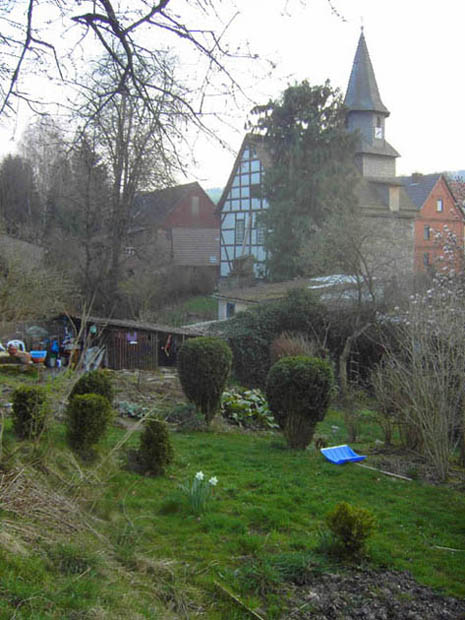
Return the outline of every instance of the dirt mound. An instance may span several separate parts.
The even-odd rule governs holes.
[[[373,570],[354,569],[340,574],[327,573],[313,575],[311,585],[295,587],[289,614],[293,619],[348,620],[465,620],[465,601],[442,596],[429,588],[418,584],[408,572],[399,572],[391,571],[381,572]]]

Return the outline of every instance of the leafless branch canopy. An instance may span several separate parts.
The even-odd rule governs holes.
[[[158,64],[159,55],[169,48],[181,49],[196,76],[194,89],[198,91],[199,97],[193,100],[191,112],[199,113],[205,99],[205,87],[213,84],[212,74],[220,75],[222,79],[216,81],[216,87],[225,92],[240,92],[239,85],[229,69],[228,59],[251,57],[247,51],[231,49],[226,41],[228,26],[235,15],[230,12],[224,23],[217,11],[214,0],[184,0],[180,3],[172,0],[160,0],[154,3],[150,0],[79,0],[7,0],[0,5],[0,25],[3,59],[0,63],[0,114],[12,112],[15,98],[33,100],[29,76],[40,77],[61,85],[78,81],[81,71],[93,59],[105,55],[118,70],[121,79],[107,95],[108,102],[114,94],[127,90],[136,91],[140,96],[150,102],[152,86],[145,79],[146,71],[140,71],[140,67],[149,67]]]

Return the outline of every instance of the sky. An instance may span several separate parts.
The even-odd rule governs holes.
[[[382,100],[391,113],[386,122],[386,138],[401,156],[397,161],[397,174],[425,173],[465,169],[465,124],[462,119],[465,99],[463,26],[465,22],[465,0],[354,0],[215,0],[226,21],[238,12],[228,28],[229,41],[240,43],[248,41],[252,52],[257,53],[262,61],[238,61],[233,71],[245,94],[235,102],[227,101],[219,112],[224,113],[224,123],[217,125],[217,132],[230,148],[222,147],[218,141],[191,135],[192,155],[179,182],[199,181],[206,189],[225,185],[245,133],[244,126],[253,105],[277,98],[288,85],[306,79],[313,85],[322,84],[326,79],[345,93],[362,25]],[[20,138],[22,119],[0,133],[0,154],[14,149],[12,138]],[[263,60],[271,60],[276,65],[271,74],[262,72]],[[183,16],[189,0],[171,0]]]
[[[288,84],[306,79],[312,84],[321,84],[327,79],[345,93],[362,25],[382,100],[390,112],[386,125],[386,138],[401,156],[397,161],[397,174],[425,173],[465,169],[465,125],[464,121],[465,97],[463,28],[465,23],[465,2],[461,0],[444,0],[440,3],[432,0],[333,0],[332,4],[344,19],[331,12],[327,0],[290,1],[270,0],[249,0],[236,2],[242,13],[232,26],[238,38],[248,38],[253,51],[278,63],[269,79],[246,84],[246,90],[254,101],[278,97]],[[233,152],[212,143],[199,145],[195,152],[200,164],[191,170],[205,187],[224,187],[244,135],[243,128],[250,105],[245,101],[243,106],[234,112],[236,131],[225,131]]]

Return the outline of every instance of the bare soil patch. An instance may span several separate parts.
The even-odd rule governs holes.
[[[296,586],[292,594],[290,610],[287,618],[298,619],[335,620],[465,620],[465,601],[441,595],[429,588],[418,584],[408,572],[386,571],[382,572],[363,569],[354,569],[340,574],[327,573],[312,575],[311,582],[301,586]]]

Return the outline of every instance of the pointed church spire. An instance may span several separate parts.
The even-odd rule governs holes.
[[[362,25],[360,37],[353,64],[348,86],[344,102],[349,111],[369,111],[388,116],[389,112],[382,102],[380,96],[364,35],[363,27]]]
[[[346,123],[348,131],[359,133],[359,144],[356,154],[356,162],[363,176],[370,177],[382,177],[395,176],[395,158],[399,156],[396,150],[385,140],[385,122],[390,113],[381,100],[375,76],[369,55],[362,27],[344,102],[347,109]]]

